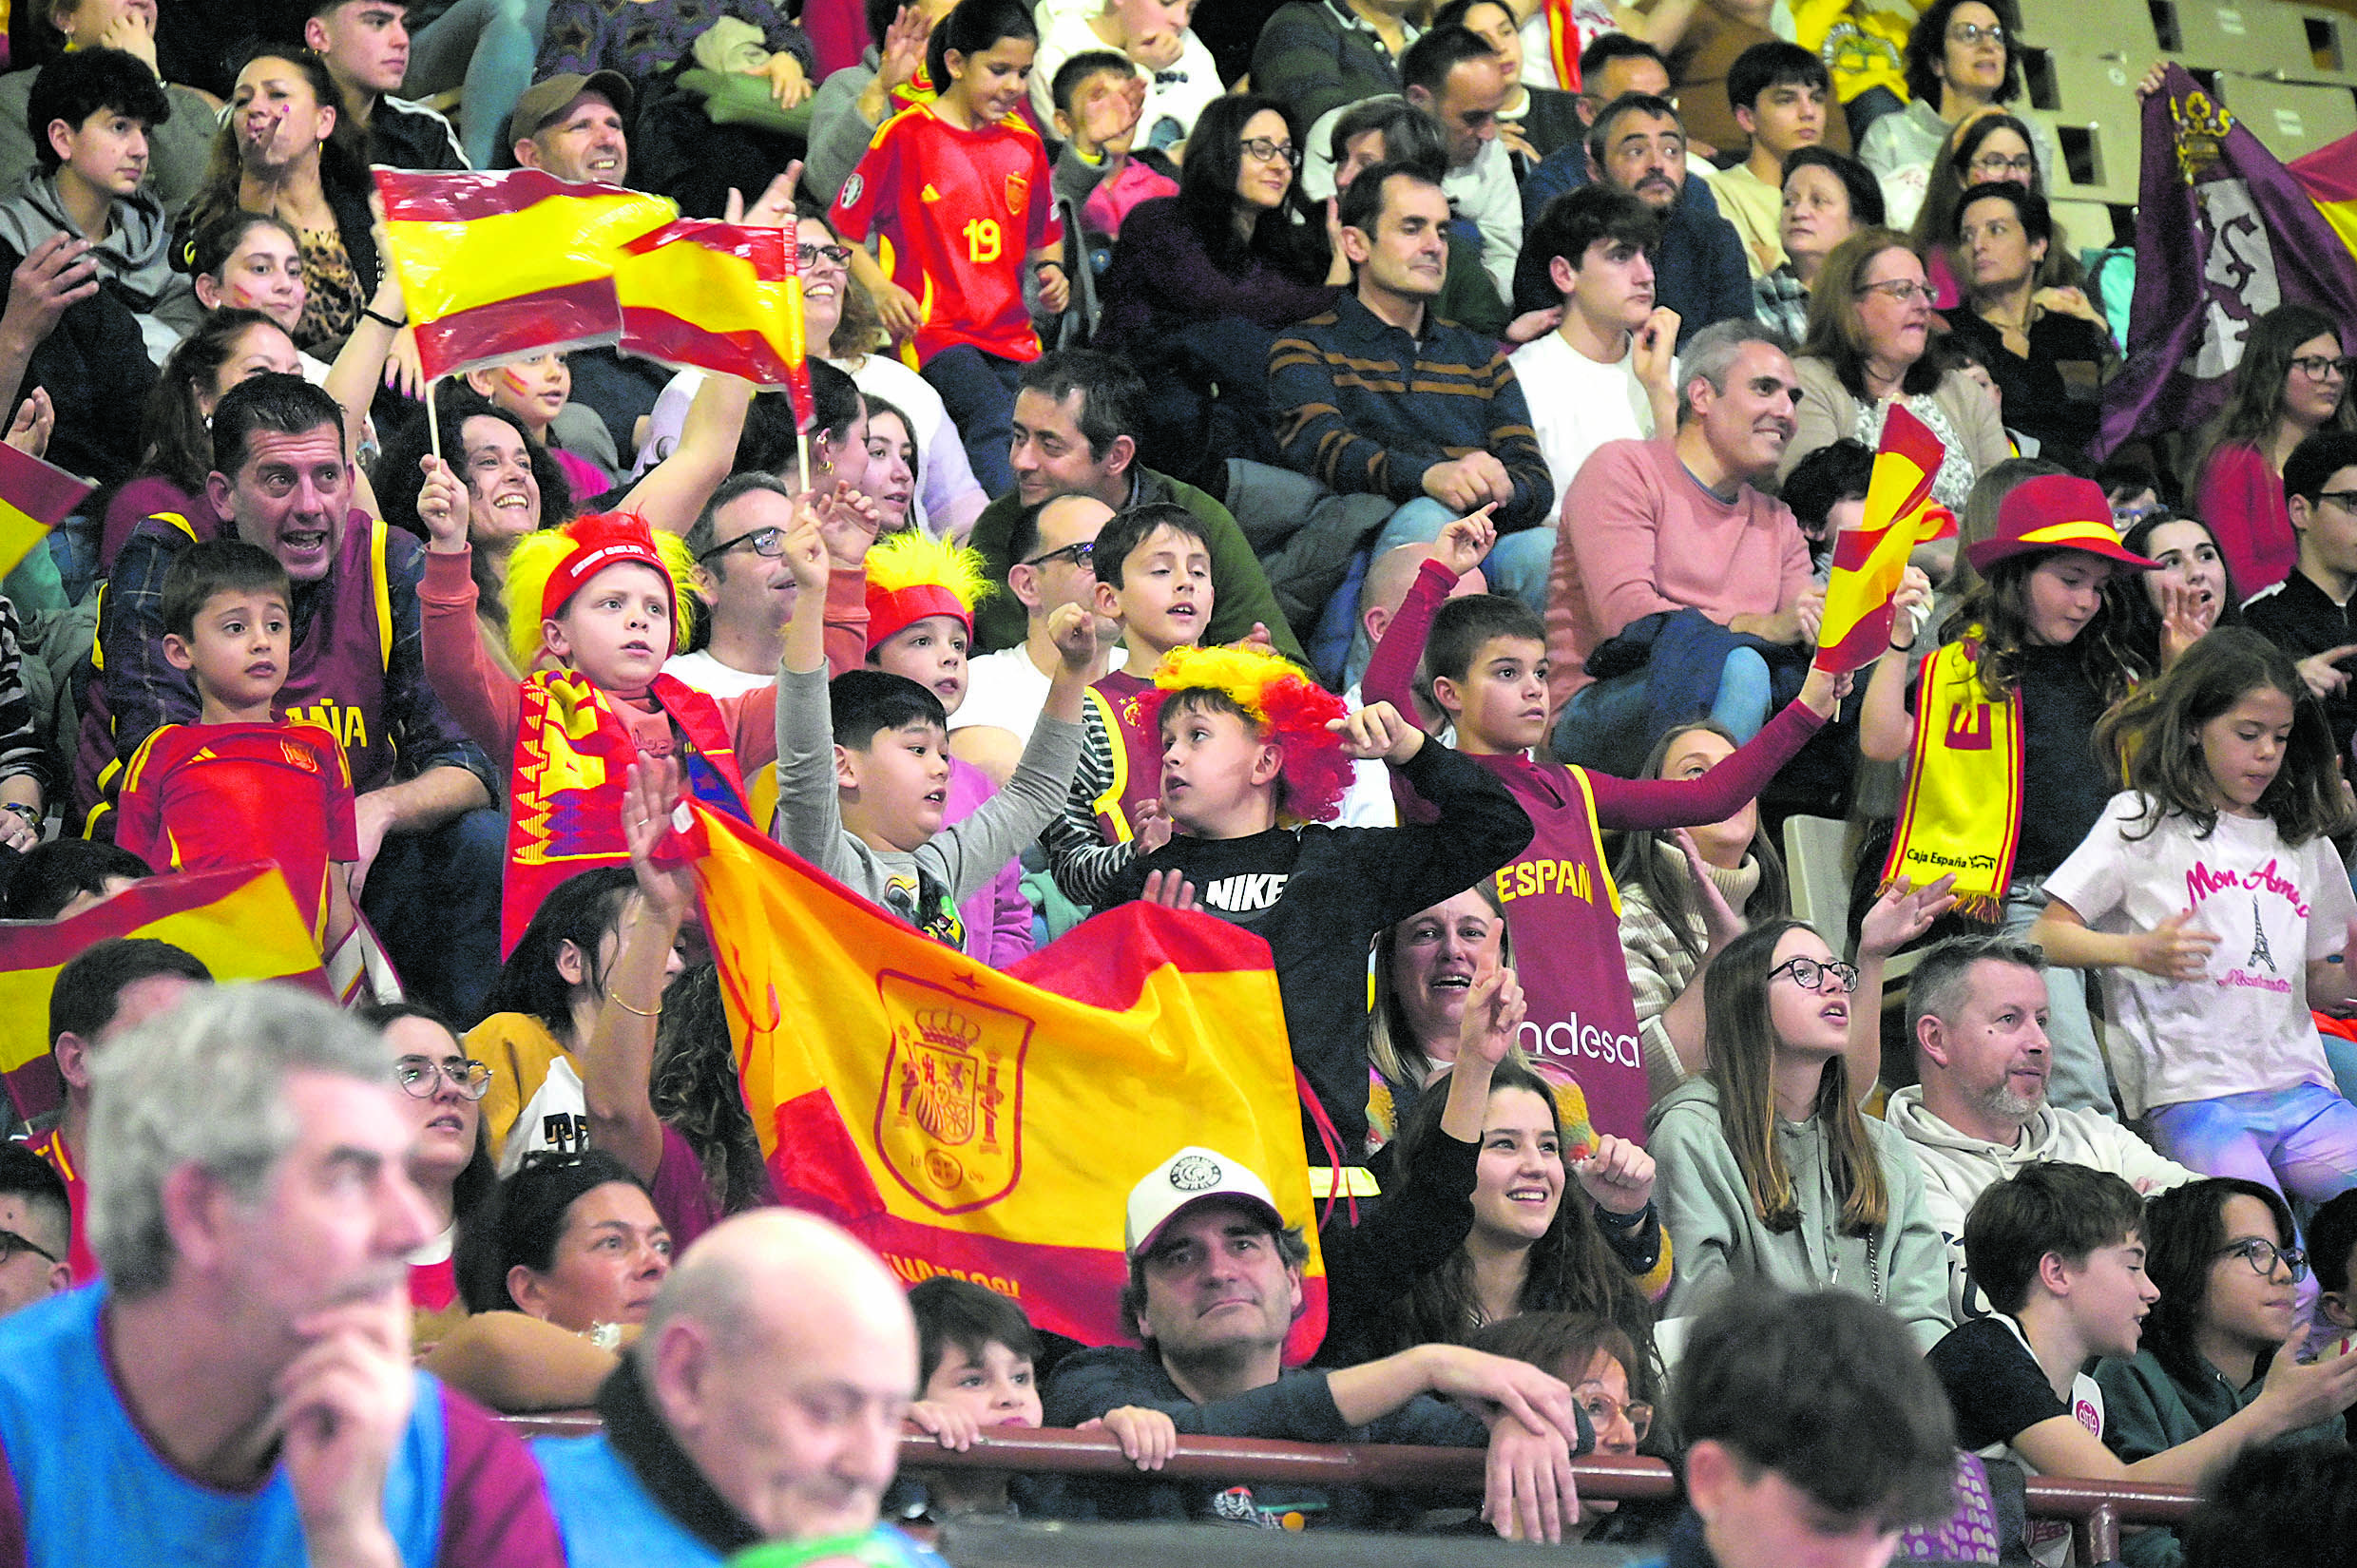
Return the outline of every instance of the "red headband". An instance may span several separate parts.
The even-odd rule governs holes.
[[[542,595],[542,620],[554,620],[572,596],[598,572],[616,564],[640,564],[651,568],[664,583],[667,597],[672,594],[672,578],[655,546],[647,524],[633,513],[590,514],[574,519],[564,529],[581,546],[552,568]]]
[[[939,583],[920,583],[896,590],[884,590],[871,581],[866,586],[866,602],[869,618],[867,641],[871,651],[904,628],[933,615],[954,617],[972,636],[972,614],[950,588]]]

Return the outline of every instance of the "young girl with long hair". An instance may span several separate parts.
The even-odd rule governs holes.
[[[1567,1131],[1561,1087],[1511,1055],[1494,1066],[1482,1121],[1471,1231],[1439,1266],[1415,1279],[1394,1310],[1404,1344],[1463,1341],[1475,1328],[1530,1311],[1579,1311],[1603,1314],[1650,1354],[1654,1300],[1669,1287],[1672,1261],[1652,1200],[1655,1162],[1632,1143],[1600,1139],[1581,1120]],[[1439,1129],[1446,1096],[1428,1092],[1406,1121],[1400,1138],[1402,1167],[1415,1173],[1418,1155]],[[1401,1185],[1403,1195],[1416,1183],[1412,1174]]]
[[[2146,1113],[2161,1152],[2205,1175],[2237,1176],[2316,1202],[2357,1185],[2357,1108],[2340,1095],[2309,1007],[2344,1004],[2353,993],[2343,956],[2357,932],[2357,898],[2329,836],[2350,824],[2327,720],[2289,656],[2249,628],[2224,627],[2199,640],[2165,676],[2137,689],[2098,730],[2098,748],[2126,757],[2129,788],[2110,799],[2083,844],[2046,879],[2047,907],[2031,932],[2058,966],[2102,968],[2119,1042],[2115,1057],[2129,1114]]]
[[[1979,578],[1940,629],[1938,644],[1910,688],[1907,665],[1915,636],[1914,611],[1929,602],[1928,585],[1915,577],[1897,595],[1903,611],[1865,697],[1860,730],[1861,751],[1874,760],[1910,759],[1885,877],[1956,874],[1960,906],[1968,917],[2026,930],[2045,903],[2043,884],[2099,819],[2117,776],[2098,765],[2088,741],[2103,713],[2126,692],[2136,669],[2118,648],[2105,583],[2117,568],[2152,569],[2156,564],[2120,546],[2104,495],[2091,481],[2050,473],[2023,481],[2000,503],[1995,534],[1966,545],[1964,556]],[[2110,1112],[2112,1100],[2080,976],[2064,970],[2047,974],[2055,1104]]]
[[[1771,839],[1758,833],[1758,804],[1754,798],[1720,823],[1673,831],[1642,829],[1623,832],[1611,872],[1620,893],[1620,935],[1637,1008],[1639,1043],[1653,1099],[1657,1100],[1702,1067],[1702,993],[1696,983],[1707,957],[1746,922],[1790,912],[1784,867]],[[1659,779],[1698,778],[1738,748],[1732,735],[1716,722],[1702,718],[1669,729],[1655,744],[1640,776]]]
[[[2321,430],[2357,430],[2347,394],[2350,368],[2335,318],[2306,305],[2285,304],[2260,317],[2252,327],[2225,405],[2196,444],[2194,513],[2211,526],[2244,593],[2252,595],[2285,579],[2296,565],[2298,551],[2282,480],[2283,464],[2299,442]]]
[[[1837,1287],[1871,1296],[1907,1325],[1927,1349],[1949,1330],[1946,1246],[1928,1214],[1920,1167],[1899,1132],[1862,1115],[1847,1052],[1857,969],[1837,960],[1821,935],[1800,921],[1772,918],[1731,941],[1705,971],[1707,1072],[1670,1094],[1654,1111],[1650,1147],[1660,1174],[1654,1193],[1677,1256],[1677,1276],[1667,1305],[1672,1316],[1693,1313],[1719,1291],[1764,1285],[1803,1290]]]
[[[2141,582],[2113,581],[2111,613],[2116,621],[2115,644],[2140,680],[2163,672],[2205,633],[2220,625],[2242,625],[2241,596],[2213,531],[2202,522],[2160,509],[2142,518],[2121,532],[2122,547],[2156,562],[2159,569],[2141,575]]]
[[[1049,315],[1062,315],[1070,298],[1048,163],[1038,133],[1017,117],[1037,49],[1038,29],[1023,0],[961,0],[928,41],[928,66],[940,96],[886,120],[831,209],[833,228],[852,244],[851,274],[872,296],[886,328],[940,393],[985,489],[1002,495],[1015,486],[1008,456],[1012,409],[1021,369],[1043,352],[1025,296],[1025,279],[1036,280],[1041,303]],[[890,277],[864,246],[873,234],[892,262]]]

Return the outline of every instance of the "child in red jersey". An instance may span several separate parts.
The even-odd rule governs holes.
[[[134,753],[121,788],[116,842],[159,870],[220,870],[266,860],[277,862],[323,954],[335,952],[355,927],[349,872],[358,854],[353,789],[343,748],[335,736],[310,723],[275,717],[273,705],[289,674],[291,584],[277,558],[249,543],[219,538],[188,546],[166,573],[162,599],[164,658],[175,667],[190,672],[201,707],[197,724],[161,726]]]
[[[830,220],[839,235],[853,243],[852,273],[875,299],[888,331],[913,349],[912,360],[940,392],[984,488],[996,497],[1015,487],[1008,457],[1012,410],[1021,367],[1043,352],[1023,293],[1026,274],[1038,277],[1040,302],[1053,315],[1064,311],[1070,295],[1048,163],[1038,133],[1018,117],[1038,44],[1031,10],[1020,0],[961,0],[929,41],[929,68],[940,96],[887,119],[835,201]],[[880,241],[882,262],[862,248],[872,232]]]

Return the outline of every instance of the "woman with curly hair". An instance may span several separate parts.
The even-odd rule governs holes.
[[[2299,556],[2281,476],[2285,461],[2303,439],[2321,430],[2357,429],[2347,396],[2352,363],[2333,317],[2306,305],[2284,304],[2261,316],[2251,328],[2224,408],[2200,435],[2194,460],[2196,514],[2210,526],[2243,593],[2254,595],[2289,577]]]

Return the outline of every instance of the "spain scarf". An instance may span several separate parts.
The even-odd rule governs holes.
[[[1942,645],[1924,663],[1918,694],[1916,734],[1905,796],[1881,884],[1887,889],[1904,875],[1917,888],[1953,872],[1958,913],[1991,923],[1999,918],[2020,840],[2022,805],[2022,704],[2018,688],[2000,701],[1990,702],[1975,670],[1982,634],[1976,626],[1960,641]]]
[[[511,951],[543,901],[565,879],[594,867],[629,864],[622,813],[628,767],[640,755],[631,730],[604,692],[569,669],[537,671],[523,682],[510,787],[511,819],[503,898],[502,956]],[[672,725],[687,787],[698,800],[746,823],[751,817],[728,724],[710,697],[666,675],[659,675],[649,694]]]

